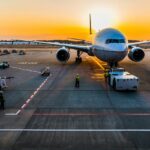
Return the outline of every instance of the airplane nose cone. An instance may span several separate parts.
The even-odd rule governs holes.
[[[121,51],[127,51],[127,49],[128,49],[126,44],[122,44],[122,46],[121,44],[119,48],[120,50]]]
[[[111,44],[109,47],[110,50],[115,51],[121,51],[119,52],[127,51],[127,45],[125,44],[121,44],[113,43],[115,44]]]

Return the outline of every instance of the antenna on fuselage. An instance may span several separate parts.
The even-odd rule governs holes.
[[[89,25],[90,29],[89,27],[90,35],[92,35],[92,21],[91,14],[89,14]]]

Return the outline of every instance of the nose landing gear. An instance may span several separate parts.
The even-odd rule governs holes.
[[[111,67],[110,68],[118,67],[119,66],[118,62],[111,62],[107,64]]]

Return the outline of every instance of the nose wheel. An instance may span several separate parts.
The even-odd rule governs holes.
[[[82,58],[81,57],[82,53],[78,50],[77,51],[77,56],[75,60],[76,63],[81,63],[82,62]]]

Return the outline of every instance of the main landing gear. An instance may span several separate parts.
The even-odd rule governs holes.
[[[82,62],[82,58],[81,57],[82,53],[78,50],[77,51],[77,56],[75,62],[77,63],[81,63]]]

